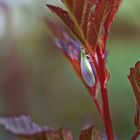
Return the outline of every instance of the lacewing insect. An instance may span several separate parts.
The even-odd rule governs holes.
[[[88,55],[86,55],[86,53],[84,49],[82,47],[81,49],[81,69],[83,78],[89,87],[93,87],[93,86],[95,83],[95,78],[93,70],[90,63],[91,59],[90,61],[90,56]]]

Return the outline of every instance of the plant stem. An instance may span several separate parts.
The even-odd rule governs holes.
[[[99,113],[102,117],[103,119],[103,110],[98,100],[98,99],[93,97],[93,100]]]
[[[108,94],[107,85],[106,81],[107,83],[106,76],[107,76],[106,73],[106,64],[104,56],[102,53],[102,52],[99,47],[98,45],[97,49],[97,53],[99,61],[99,66],[100,70],[99,75],[100,73],[99,77],[101,89],[102,97],[104,116],[104,123],[108,139],[109,140],[113,140],[115,139],[114,136],[113,130],[111,117],[110,112],[109,105]]]
[[[139,130],[137,130],[137,131],[133,136],[131,140],[137,140],[137,139],[140,134]]]
[[[111,117],[109,108],[108,93],[107,88],[104,86],[101,87],[102,97],[103,103],[104,117],[105,128],[107,133],[108,140],[114,140],[114,136],[113,131]]]
[[[102,95],[103,109],[103,118],[106,131],[108,139],[109,140],[115,140],[113,130],[111,118],[109,106],[108,96],[108,92],[106,86],[107,79],[106,78],[106,64],[103,53],[101,52],[103,51],[101,51],[99,46],[97,46],[97,49],[98,63],[95,57],[90,49],[88,49],[89,53],[91,56],[94,62],[96,70],[100,83]]]

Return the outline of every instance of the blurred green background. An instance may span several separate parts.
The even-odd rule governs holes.
[[[50,35],[42,17],[47,16],[52,18],[52,14],[46,9],[46,3],[55,3],[60,4],[59,0],[16,0],[0,0],[0,77],[0,115],[3,116],[26,114],[31,115],[34,121],[40,124],[46,124],[52,127],[57,128],[61,126],[72,129],[73,133],[77,136],[79,135],[79,131],[87,121],[92,121],[98,128],[102,128],[101,120],[93,103],[87,91],[75,73],[73,69],[67,60],[59,50],[55,47],[54,38]],[[109,54],[108,63],[111,74],[111,79],[109,83],[109,96],[113,122],[116,136],[122,140],[128,140],[135,131],[134,121],[135,107],[135,101],[131,87],[127,77],[130,67],[134,65],[136,61],[140,59],[140,0],[124,0],[116,20],[112,27],[108,42]],[[0,139],[5,140],[13,140],[17,139],[11,136],[1,128],[0,131]]]

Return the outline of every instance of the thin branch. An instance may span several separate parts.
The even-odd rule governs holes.
[[[131,139],[132,140],[137,140],[137,139],[140,134],[139,130],[138,129]]]

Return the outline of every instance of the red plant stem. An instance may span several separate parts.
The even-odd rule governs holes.
[[[106,66],[105,62],[104,57],[101,52],[99,46],[97,48],[97,53],[99,61],[99,65],[97,62],[97,59],[96,61],[94,54],[93,56],[90,50],[89,51],[89,52],[92,58],[93,59],[97,74],[98,75],[101,87],[102,96],[103,106],[103,112],[102,109],[97,98],[93,98],[93,99],[100,114],[103,119],[105,126],[105,127],[107,134],[108,140],[112,140],[116,139],[114,137],[113,131],[111,118],[109,106],[108,96],[108,92],[106,86],[106,74],[105,69],[106,71]],[[81,76],[79,72],[75,66],[76,65],[72,65],[74,66],[76,71],[80,77],[81,77]]]
[[[108,92],[106,84],[106,65],[104,57],[98,45],[97,49],[97,53],[99,61],[100,73],[100,77],[99,77],[101,89],[102,97],[103,104],[104,118],[105,129],[106,129],[108,140],[113,140],[115,139],[114,136],[113,130],[111,117],[110,113],[109,104],[108,96]]]
[[[140,133],[138,129],[136,133],[135,133],[131,139],[132,140],[137,140],[137,139],[140,134]]]
[[[93,100],[96,106],[99,113],[102,117],[103,119],[103,110],[97,98],[96,97],[94,98],[93,96]]]
[[[104,120],[104,113],[100,103],[99,102],[97,98],[97,93],[96,92],[97,92],[96,90],[94,96],[95,95],[94,97],[93,95],[93,99],[100,114],[103,120]],[[92,57],[95,67],[97,74],[98,75],[100,75],[98,65],[96,61],[95,57]],[[100,79],[100,78],[99,77],[99,79]]]
[[[108,140],[114,140],[114,137],[112,124],[110,112],[109,108],[108,93],[107,88],[104,86],[101,87],[102,97],[103,103],[104,117],[104,121],[107,134]]]

